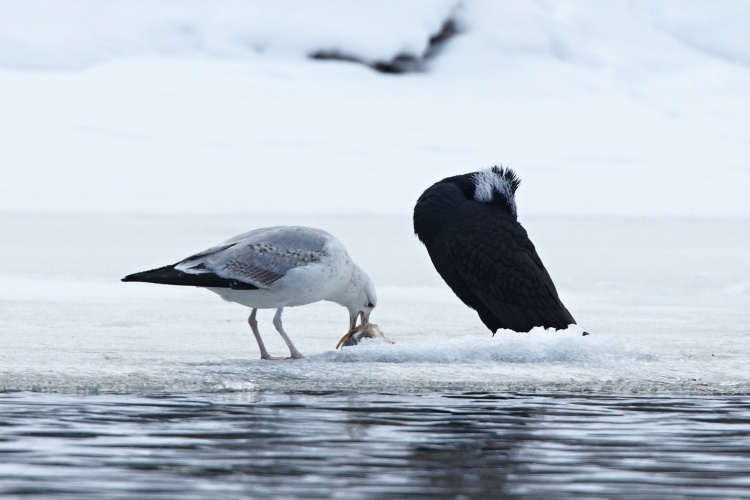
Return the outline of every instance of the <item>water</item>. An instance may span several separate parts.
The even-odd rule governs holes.
[[[68,395],[9,393],[0,397],[0,495],[4,497],[107,498],[399,498],[578,497],[750,498],[750,396],[698,396],[644,397],[479,393],[371,394],[330,392],[325,393],[260,392],[226,394]]]
[[[750,223],[743,219],[540,219],[527,225],[567,305],[589,337],[576,330],[490,333],[442,282],[411,232],[410,218],[328,219],[253,219],[250,227],[290,223],[324,227],[343,238],[378,284],[379,303],[374,320],[396,344],[365,342],[353,348],[333,349],[349,323],[345,309],[327,302],[284,311],[285,326],[305,358],[294,362],[262,362],[246,322],[248,311],[204,291],[119,283],[122,275],[205,246],[248,228],[246,217],[2,216],[0,220],[9,237],[0,248],[0,497],[79,498],[357,498],[652,497],[750,498],[750,373],[746,367],[750,340]],[[261,330],[272,354],[285,355],[288,351],[270,323],[274,311],[260,311]],[[392,258],[372,241],[387,241],[399,258]]]

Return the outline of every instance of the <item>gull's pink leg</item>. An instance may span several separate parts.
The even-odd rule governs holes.
[[[248,322],[258,344],[261,354],[261,359],[270,360],[274,360],[283,359],[285,358],[274,357],[269,354],[263,342],[258,329],[256,318],[257,308],[253,308],[251,313],[248,319]]]
[[[274,318],[273,323],[279,333],[280,334],[290,350],[291,356],[294,359],[299,359],[303,357],[301,353],[296,349],[291,340],[283,329],[282,325],[281,316],[284,307],[278,309]]]

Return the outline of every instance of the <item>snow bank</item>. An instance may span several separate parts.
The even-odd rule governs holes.
[[[667,63],[676,51],[667,41],[672,38],[696,50],[741,63],[750,63],[750,36],[743,23],[750,11],[745,3],[729,0],[711,2],[667,0],[618,1],[599,4],[582,0],[518,3],[511,2],[439,0],[345,2],[341,0],[319,0],[313,3],[293,0],[240,2],[233,0],[211,2],[164,0],[156,3],[141,0],[119,3],[80,0],[65,2],[33,0],[4,2],[0,7],[0,66],[22,69],[53,70],[77,70],[115,58],[154,53],[170,57],[191,55],[245,59],[259,54],[303,58],[317,51],[344,52],[368,61],[390,60],[400,54],[423,55],[430,39],[447,19],[456,19],[469,36],[483,38],[508,56],[550,56],[587,65],[611,64],[628,58],[633,67]],[[672,50],[656,50],[652,43]],[[488,56],[482,50],[475,57]]]
[[[430,36],[438,32],[457,4],[456,0],[435,0],[356,2],[325,0],[312,3],[292,0],[243,2],[224,0],[212,2],[169,0],[157,2],[138,0],[124,3],[81,0],[70,2],[32,0],[4,2],[0,7],[0,66],[21,69],[46,70],[77,70],[115,58],[147,54],[158,54],[169,57],[196,56],[242,59],[264,54],[303,58],[316,51],[345,51],[369,61],[390,60],[400,54],[423,55],[427,48]]]
[[[667,0],[661,4],[649,2],[644,3],[655,25],[685,44],[699,51],[745,65],[750,65],[750,34],[747,29],[747,20],[750,16],[750,6],[746,2],[731,0],[719,0],[707,4],[699,0]]]
[[[0,154],[0,212],[168,213],[355,213],[406,214],[424,188],[443,177],[503,162],[517,170],[524,182],[519,193],[519,215],[750,216],[750,150],[743,131],[750,128],[750,72],[742,56],[750,45],[747,31],[736,28],[746,9],[742,3],[694,3],[645,1],[524,3],[483,1],[355,2],[62,2],[35,0],[0,4],[0,106],[3,110],[0,132],[6,140]],[[393,77],[353,63],[311,60],[308,55],[320,50],[339,51],[366,60],[387,59],[404,52],[419,55],[447,17],[454,17],[461,31],[427,64],[424,72]]]

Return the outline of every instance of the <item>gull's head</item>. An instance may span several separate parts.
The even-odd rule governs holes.
[[[358,267],[356,265],[348,291],[346,301],[340,303],[348,308],[350,321],[349,331],[343,336],[336,347],[338,349],[341,345],[351,341],[353,335],[364,332],[364,326],[369,324],[369,318],[371,313],[377,305],[377,297],[374,285],[367,274]],[[357,325],[357,318],[360,318],[360,326]]]
[[[377,296],[374,285],[367,275],[365,275],[364,285],[358,293],[357,308],[355,319],[355,324],[357,315],[360,320],[360,324],[367,324],[371,313],[377,305]]]
[[[377,304],[377,296],[374,284],[367,274],[356,266],[353,274],[348,296],[345,306],[349,310],[350,322],[350,330],[355,329],[358,317],[361,324],[367,324],[371,313]]]

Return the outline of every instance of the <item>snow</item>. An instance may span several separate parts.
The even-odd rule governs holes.
[[[497,2],[488,0],[389,2],[103,2],[33,0],[0,2],[0,166],[0,389],[60,391],[391,390],[481,390],[697,393],[748,393],[750,377],[744,367],[750,340],[750,116],[750,32],[743,27],[750,10],[744,2],[613,1]],[[285,311],[285,328],[307,359],[297,362],[261,363],[245,320],[247,311],[200,290],[118,282],[125,274],[169,263],[244,231],[275,224],[303,224],[326,229],[341,239],[378,286],[379,304],[372,317],[396,344],[373,342],[333,351],[346,326],[346,310],[327,302]],[[518,212],[570,311],[582,326],[565,332],[490,333],[441,281],[411,230],[410,213],[419,194],[436,180],[500,163],[513,168],[523,181],[516,195]],[[352,62],[311,60],[308,55],[321,51],[346,54],[372,64],[404,54],[424,57],[429,40],[450,17],[460,29],[417,73],[386,75]],[[286,352],[266,313],[258,317],[271,354]]]
[[[118,57],[148,54],[175,56],[200,54],[220,58],[244,58],[259,53],[284,54],[298,58],[308,55],[311,50],[345,50],[369,60],[390,59],[401,53],[421,55],[425,52],[430,35],[436,32],[455,6],[455,1],[416,0],[406,3],[395,0],[355,3],[338,0],[316,1],[314,6],[291,0],[243,2],[222,0],[209,4],[194,0],[167,0],[156,3],[140,0],[119,4],[107,4],[92,0],[53,2],[45,0],[3,2],[0,29],[4,34],[0,57],[3,66],[22,69],[77,70]]]

